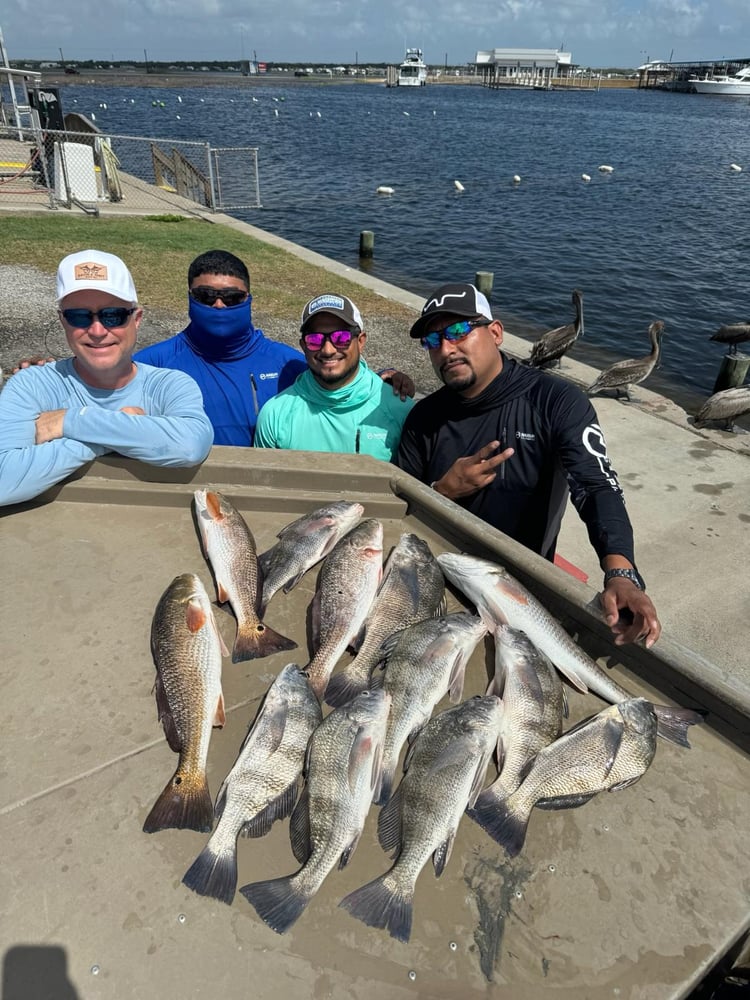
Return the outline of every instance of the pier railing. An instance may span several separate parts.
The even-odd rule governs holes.
[[[105,203],[111,211],[193,212],[196,208],[213,211],[260,207],[258,150],[254,147],[215,148],[204,142],[108,134],[92,131],[56,131],[16,127],[0,130],[0,201],[25,206],[77,209],[96,215]]]

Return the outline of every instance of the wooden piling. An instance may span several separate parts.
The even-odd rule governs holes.
[[[374,232],[365,230],[360,232],[359,251],[360,258],[372,258],[374,254]]]
[[[494,281],[494,272],[480,271],[475,274],[475,285],[479,291],[483,293],[487,298],[491,298]]]
[[[728,354],[723,357],[720,369],[713,389],[714,393],[730,388],[735,388],[743,385],[750,365],[750,356],[739,353],[737,354]]]

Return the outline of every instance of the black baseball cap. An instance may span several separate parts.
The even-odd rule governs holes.
[[[481,316],[492,322],[493,318],[488,299],[471,283],[451,283],[442,285],[431,294],[426,301],[419,318],[411,327],[410,336],[415,339],[422,337],[430,320],[436,315],[445,314],[475,318]]]

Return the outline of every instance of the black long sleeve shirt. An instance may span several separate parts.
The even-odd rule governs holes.
[[[608,456],[605,439],[593,407],[581,390],[557,377],[529,368],[503,356],[503,370],[479,396],[468,400],[446,386],[417,403],[407,418],[395,462],[399,467],[427,484],[440,480],[458,458],[470,456],[493,440],[500,440],[502,449],[513,446],[515,454],[498,468],[495,480],[473,495],[456,500],[458,504],[531,549],[552,560],[568,493],[587,529],[590,541],[601,561],[607,554],[621,554],[635,565],[633,534],[620,486]]]

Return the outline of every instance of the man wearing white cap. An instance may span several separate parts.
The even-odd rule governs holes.
[[[254,442],[256,447],[364,454],[390,461],[397,449],[403,423],[413,403],[413,399],[402,399],[367,365],[361,354],[366,342],[361,315],[355,304],[345,296],[327,293],[308,301],[302,313],[300,342],[308,367],[292,385],[265,403],[259,413]]]
[[[653,603],[645,592],[645,583],[635,567],[633,532],[617,477],[608,457],[605,440],[594,409],[582,390],[563,380],[518,363],[501,352],[503,325],[493,316],[487,298],[472,284],[452,283],[441,286],[429,296],[409,335],[420,341],[444,387],[417,403],[405,424],[396,461],[401,468],[529,548],[552,560],[568,493],[586,527],[604,572],[602,607],[619,644],[643,638],[650,647],[662,631]],[[622,609],[633,618],[625,625],[618,620]]]
[[[194,466],[206,458],[214,438],[211,425],[203,410],[201,394],[195,382],[183,373],[133,363],[132,356],[142,315],[131,273],[119,257],[96,250],[86,250],[66,256],[57,268],[57,298],[59,314],[73,357],[19,371],[7,384],[0,397],[0,506],[31,499],[96,457],[111,451],[158,466]]]

